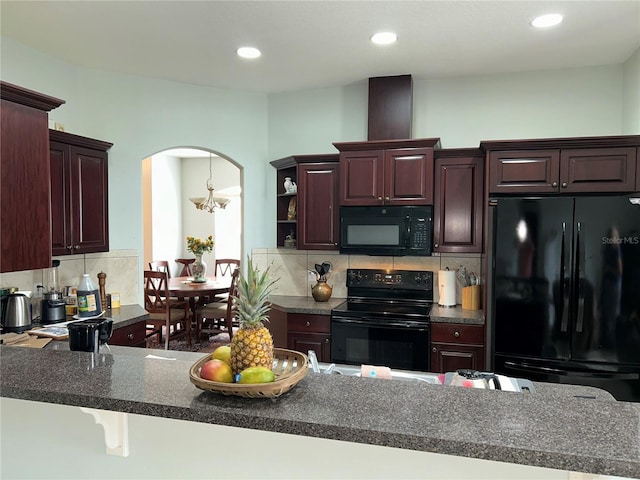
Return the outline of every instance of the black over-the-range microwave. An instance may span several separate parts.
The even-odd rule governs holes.
[[[418,256],[431,255],[432,250],[433,224],[433,206],[348,206],[340,208],[340,253],[390,256]]]

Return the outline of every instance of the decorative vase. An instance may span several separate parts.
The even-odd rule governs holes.
[[[285,193],[289,193],[292,185],[291,177],[285,177],[284,184]]]
[[[316,284],[312,288],[312,296],[316,302],[324,302],[328,301],[331,296],[332,292],[332,287],[327,284],[325,280],[318,280]]]
[[[195,254],[195,260],[193,264],[191,264],[191,269],[193,277],[193,282],[200,283],[204,283],[207,281],[206,278],[207,265],[202,259],[202,254]]]

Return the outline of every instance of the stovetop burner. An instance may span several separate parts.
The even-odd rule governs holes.
[[[331,311],[342,315],[361,316],[369,314],[374,314],[378,316],[398,318],[420,318],[424,321],[428,319],[433,299],[433,272],[427,271],[370,269],[347,269],[347,277],[348,299]]]

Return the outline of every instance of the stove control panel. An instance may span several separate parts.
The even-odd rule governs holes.
[[[433,288],[433,272],[427,271],[393,270],[371,269],[347,269],[347,287],[366,287],[379,288],[392,287],[410,289],[429,290]]]

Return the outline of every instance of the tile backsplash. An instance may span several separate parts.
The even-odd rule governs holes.
[[[333,287],[332,298],[346,298],[347,294],[346,281],[346,272],[348,268],[369,268],[419,270],[429,270],[434,272],[434,302],[438,301],[437,279],[439,270],[444,269],[457,270],[462,266],[466,267],[468,271],[477,273],[482,278],[481,266],[482,258],[480,254],[445,254],[421,257],[396,257],[345,255],[341,255],[334,251],[307,251],[276,248],[272,249],[253,249],[252,258],[255,264],[261,269],[271,266],[273,278],[279,278],[274,289],[274,295],[311,296],[311,289],[316,282],[314,275],[308,273],[308,270],[313,270],[316,263],[329,262],[334,266],[327,283]],[[457,292],[457,303],[461,304],[461,289],[458,285]]]
[[[396,257],[341,255],[334,251],[307,251],[278,248],[252,249],[252,259],[261,270],[271,264],[274,277],[279,279],[275,286],[274,295],[311,296],[311,289],[316,282],[314,275],[308,273],[318,263],[329,262],[334,266],[327,283],[333,287],[332,298],[347,298],[346,274],[347,268],[380,268],[414,270],[429,270],[434,272],[434,302],[438,301],[437,277],[439,270],[447,268],[455,270],[463,266],[482,277],[481,266],[481,255],[468,254],[452,255],[438,255],[422,257]],[[98,285],[97,275],[100,271],[107,273],[106,284],[106,293],[119,292],[122,304],[142,304],[139,274],[140,259],[137,250],[114,250],[109,252],[82,255],[54,257],[62,261],[59,270],[59,283],[61,288],[67,285],[78,286],[83,272],[89,273],[95,284]],[[2,273],[0,277],[0,287],[16,286],[23,290],[33,290],[34,285],[46,283],[46,270],[31,270],[18,272]],[[457,303],[461,303],[461,289],[457,288]]]
[[[58,271],[60,288],[67,286],[78,286],[83,273],[88,273],[97,287],[98,283],[97,273],[103,272],[107,274],[105,287],[107,293],[120,292],[121,304],[140,304],[139,291],[139,256],[137,250],[112,250],[111,252],[53,257],[61,261]],[[0,286],[5,287],[15,286],[22,290],[34,291],[34,285],[45,285],[48,279],[46,275],[47,270],[28,270],[16,272],[2,273],[0,279]]]

